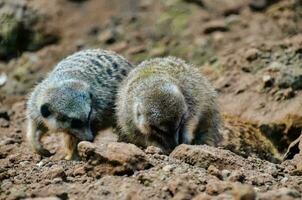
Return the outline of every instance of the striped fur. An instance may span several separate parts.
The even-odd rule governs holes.
[[[89,50],[84,50],[73,54],[62,60],[33,91],[27,103],[28,129],[27,137],[32,147],[40,154],[45,155],[50,154],[44,149],[40,143],[40,138],[47,130],[67,132],[69,135],[77,137],[81,135],[83,131],[73,131],[70,127],[70,123],[73,118],[85,121],[93,133],[105,128],[115,125],[114,108],[114,104],[118,86],[123,79],[128,73],[133,66],[128,61],[119,55],[113,52],[99,49],[93,49]],[[46,104],[51,111],[50,117],[41,117],[41,106]],[[69,144],[65,145],[75,148],[73,144]],[[78,140],[83,140],[84,136]]]

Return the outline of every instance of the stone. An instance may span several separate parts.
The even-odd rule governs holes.
[[[4,86],[6,84],[7,80],[7,75],[6,74],[2,72],[0,75],[0,87]]]
[[[10,118],[9,114],[7,110],[0,109],[0,118],[5,119],[7,121],[11,120],[10,119]]]
[[[162,171],[169,172],[173,171],[174,168],[175,170],[175,166],[171,165],[167,165],[162,168],[164,170]]]
[[[234,199],[237,200],[255,200],[256,198],[256,193],[253,187],[249,185],[237,184],[236,183],[233,187],[232,194]]]
[[[99,41],[104,43],[107,44],[111,44],[115,43],[117,39],[117,35],[115,31],[112,29],[108,29],[106,30],[99,35],[98,38]]]
[[[296,190],[288,188],[280,188],[278,189],[272,190],[264,193],[260,193],[259,198],[257,199],[262,200],[268,200],[272,199],[277,200],[288,200],[301,199],[301,194]]]
[[[134,171],[141,170],[151,167],[151,165],[148,160],[146,154],[140,149],[136,146],[132,144],[113,142],[106,144],[96,145],[87,141],[83,141],[78,144],[78,151],[81,158],[83,160],[89,161],[90,164],[99,170],[100,173],[106,172],[106,173],[119,175],[126,174],[133,174]]]
[[[279,0],[250,0],[249,3],[249,8],[250,6],[251,10],[256,11],[261,11],[265,9],[272,4],[277,2]]]
[[[221,171],[221,175],[223,179],[224,180],[228,178],[231,174],[231,171],[225,169]]]
[[[248,49],[245,54],[246,61],[247,60],[251,62],[257,59],[259,55],[259,53],[260,53],[258,49],[254,48],[250,48],[252,49]]]
[[[204,145],[189,145],[183,144],[178,146],[174,149],[170,155],[170,156],[174,158],[179,159],[189,164],[208,169],[210,165],[212,165],[217,168],[220,169],[226,169],[230,170],[234,168],[242,167],[243,166],[245,161],[242,157],[235,154],[227,150],[219,149],[210,146]]]
[[[262,77],[263,85],[264,88],[271,87],[273,86],[275,80],[272,76],[268,75],[265,75]]]
[[[193,183],[190,183],[188,179],[185,177],[181,178],[178,178],[174,180],[170,180],[167,184],[168,190],[173,196],[173,199],[177,200],[186,199],[190,199],[197,194],[197,185]]]
[[[211,196],[205,193],[201,193],[199,194],[192,199],[194,200],[209,200],[213,199]]]
[[[161,148],[153,146],[148,146],[145,151],[147,154],[163,154],[163,152]]]
[[[220,194],[224,192],[232,189],[232,186],[226,182],[220,181],[215,181],[211,180],[206,186],[206,188],[205,192],[210,195],[216,195]]]
[[[146,46],[144,45],[137,45],[139,46],[134,46],[129,48],[128,51],[129,54],[133,55],[145,52],[146,50]]]
[[[206,34],[210,34],[214,32],[225,32],[229,30],[229,29],[226,24],[225,21],[221,20],[213,20],[215,21],[211,21],[205,24],[204,23],[204,28],[203,32]]]
[[[243,183],[245,179],[245,176],[243,171],[241,170],[236,170],[232,172],[231,172],[230,176],[228,178],[229,181],[234,182],[239,182]]]
[[[66,174],[64,170],[61,166],[52,166],[50,169],[43,172],[42,177],[46,177],[44,178],[49,179],[53,180],[51,179],[61,178],[62,180],[66,180]]]
[[[56,197],[38,197],[34,198],[25,198],[25,200],[62,200],[60,198]]]
[[[210,174],[217,177],[217,178],[222,179],[222,176],[220,170],[215,167],[216,166],[210,165],[207,170],[209,174]]]

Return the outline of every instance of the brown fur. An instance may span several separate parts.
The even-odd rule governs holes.
[[[216,103],[216,93],[214,89],[204,76],[202,76],[196,68],[184,62],[183,60],[171,57],[165,58],[158,58],[143,62],[129,73],[128,77],[122,83],[118,93],[117,106],[116,110],[119,128],[120,140],[134,143],[140,146],[156,145],[168,152],[181,143],[217,145],[220,141],[221,137],[218,130],[220,121],[219,116],[218,107]]]

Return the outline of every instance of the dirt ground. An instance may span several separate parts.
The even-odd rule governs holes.
[[[47,200],[88,199],[244,199],[302,199],[302,136],[299,140],[302,129],[302,2],[298,0],[129,0],[120,1],[115,0],[0,0],[0,199],[43,199]],[[180,145],[169,155],[163,155],[160,149],[153,147],[141,149],[131,144],[117,143],[115,135],[109,130],[100,133],[93,143],[81,142],[78,147],[82,161],[67,161],[62,159],[62,137],[58,134],[50,134],[43,138],[44,145],[56,154],[49,158],[42,158],[31,150],[25,140],[26,126],[25,104],[27,96],[36,83],[42,80],[58,61],[76,51],[88,48],[101,48],[113,50],[121,54],[135,64],[149,58],[170,55],[180,57],[195,65],[210,79],[219,93],[219,102],[223,120],[221,131],[224,137],[223,145],[218,148],[202,145],[198,146]],[[286,159],[282,161],[284,154]]]

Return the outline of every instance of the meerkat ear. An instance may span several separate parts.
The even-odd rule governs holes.
[[[49,108],[49,104],[47,103],[46,103],[42,105],[40,109],[41,115],[45,118],[49,117],[51,114],[51,112]]]

